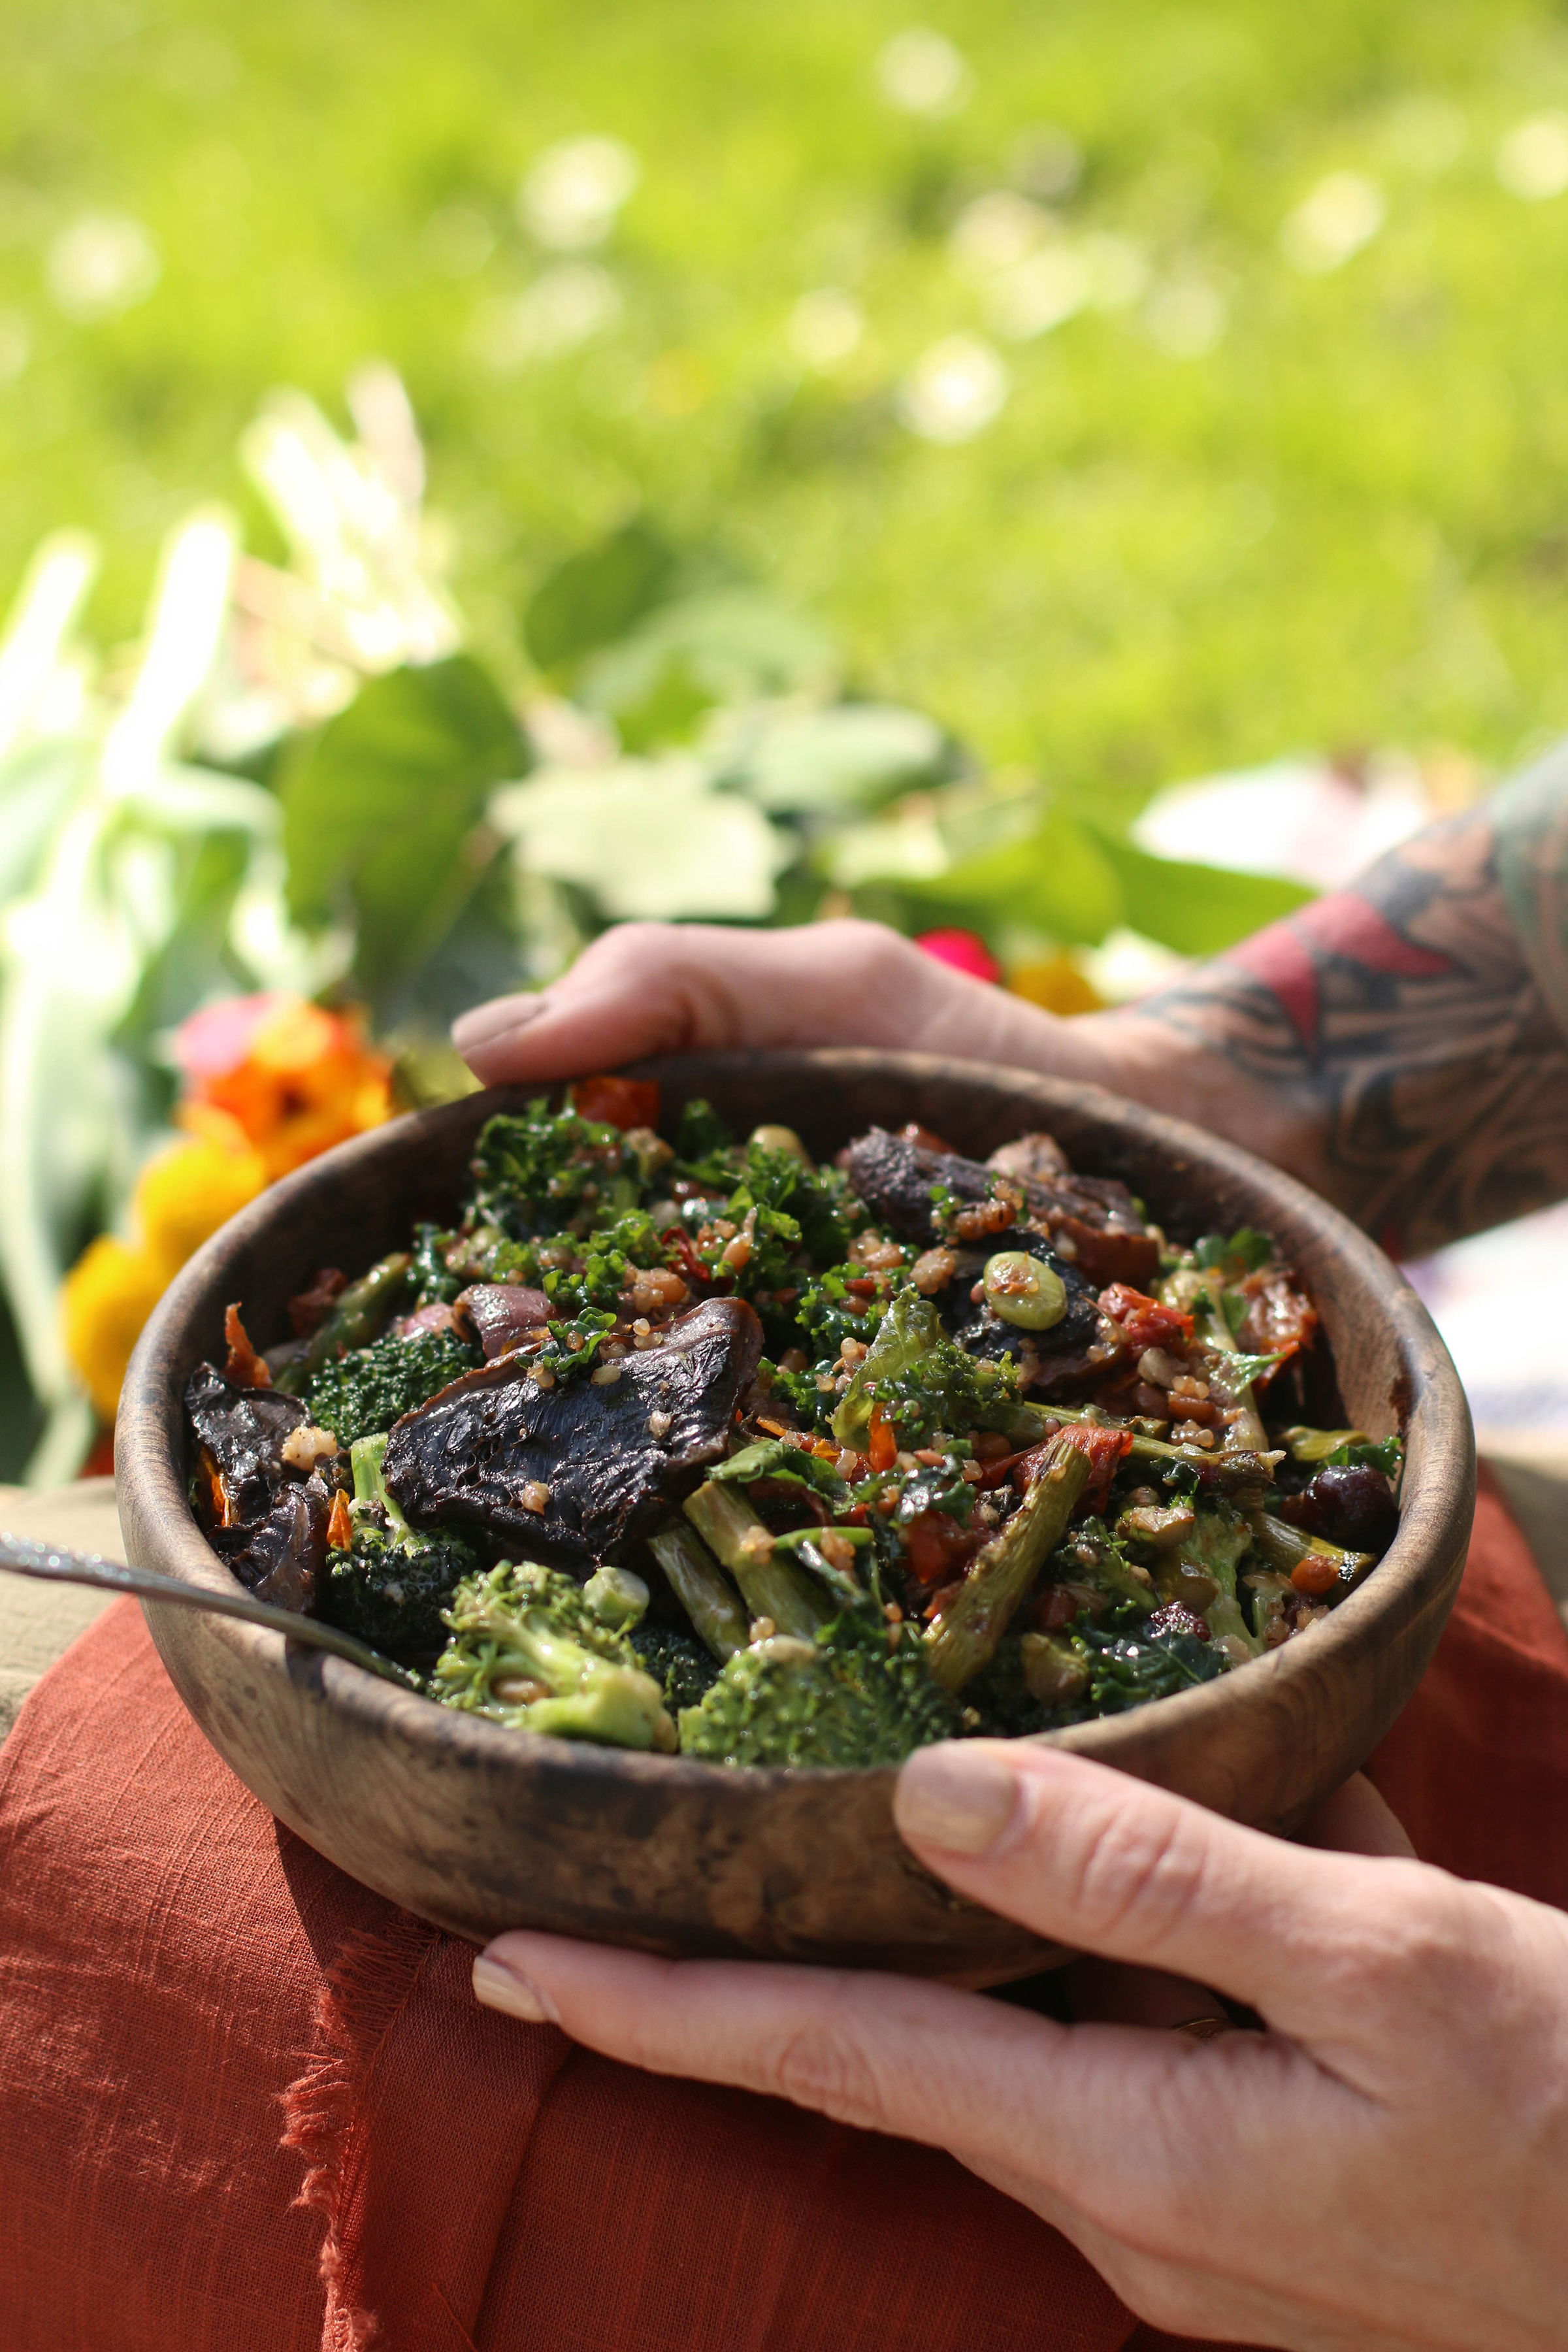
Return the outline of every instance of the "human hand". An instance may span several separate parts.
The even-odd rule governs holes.
[[[467,1013],[453,1026],[454,1042],[485,1084],[555,1080],[659,1054],[726,1048],[838,1045],[904,1047],[1040,1069],[1109,1084],[1103,1017],[1064,1021],[939,962],[884,925],[845,919],[795,929],[752,930],[698,925],[624,924],[600,936],[547,991],[499,999]]]
[[[1182,2335],[1324,2352],[1406,2346],[1539,2352],[1568,2341],[1568,1919],[1551,1908],[1398,1858],[1398,1828],[1364,1783],[1352,1785],[1316,1832],[1374,1848],[1371,1854],[1312,1851],[1274,1840],[1081,1758],[1034,1744],[970,1741],[921,1749],[902,1767],[894,1803],[900,1831],[921,1861],[959,1892],[1056,1941],[1216,1987],[1261,2013],[1268,2030],[1207,2042],[1120,2022],[1062,2026],[973,1993],[878,1974],[730,1962],[677,1962],[528,1933],[501,1936],[474,1965],[479,1998],[633,2064],[784,2096],[844,2122],[937,2145],[1064,2231],[1142,2318]]]

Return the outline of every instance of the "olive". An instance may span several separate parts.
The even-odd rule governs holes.
[[[801,1139],[792,1128],[780,1124],[766,1123],[756,1127],[749,1139],[749,1144],[775,1152],[784,1153],[795,1159],[808,1168],[812,1165],[809,1155]]]
[[[1388,1548],[1398,1528],[1398,1509],[1387,1481],[1371,1465],[1335,1466],[1321,1468],[1300,1492],[1279,1502],[1279,1516],[1307,1533],[1350,1549],[1379,1554]]]
[[[1055,1269],[1023,1250],[996,1253],[984,1265],[983,1283],[986,1302],[1000,1318],[1026,1330],[1045,1330],[1059,1323],[1068,1311],[1066,1286]]]

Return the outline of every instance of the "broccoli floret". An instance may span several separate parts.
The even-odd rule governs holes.
[[[959,1725],[959,1711],[932,1680],[918,1643],[906,1639],[890,1651],[885,1630],[847,1616],[822,1629],[815,1642],[778,1634],[741,1651],[721,1669],[699,1706],[684,1709],[679,1717],[680,1751],[705,1760],[735,1764],[853,1768],[896,1764],[919,1746],[952,1736]]]
[[[694,1636],[657,1622],[639,1622],[628,1638],[644,1669],[661,1685],[667,1707],[673,1713],[698,1706],[717,1675],[719,1664],[706,1646]]]
[[[393,1657],[433,1656],[447,1638],[443,1612],[459,1581],[478,1570],[480,1557],[466,1540],[449,1534],[427,1535],[411,1528],[384,1484],[384,1434],[360,1440],[353,1448],[355,1498],[350,1508],[353,1534],[349,1550],[329,1550],[320,1593],[320,1612],[332,1623]]]
[[[664,1707],[659,1685],[641,1668],[626,1634],[597,1613],[584,1591],[560,1571],[526,1560],[470,1577],[460,1585],[445,1617],[452,1634],[429,1679],[430,1695],[447,1705],[525,1730],[636,1748],[675,1749],[675,1726]]]
[[[1250,1525],[1222,1498],[1206,1498],[1196,1506],[1194,1535],[1180,1546],[1179,1564],[1198,1567],[1219,1587],[1217,1597],[1202,1612],[1215,1639],[1236,1636],[1254,1654],[1259,1646],[1244,1615],[1237,1594],[1237,1569],[1253,1542]]]
[[[391,1429],[393,1422],[484,1360],[481,1349],[446,1331],[423,1331],[405,1339],[392,1333],[325,1366],[310,1381],[303,1398],[314,1425],[332,1431],[342,1446]]]
[[[1021,1636],[1010,1633],[1003,1638],[988,1665],[964,1688],[963,1698],[974,1719],[965,1725],[982,1737],[1022,1737],[1051,1727],[1058,1718],[1055,1710],[1034,1696],[1026,1679]]]

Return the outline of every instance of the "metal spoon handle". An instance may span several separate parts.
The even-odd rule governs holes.
[[[244,1591],[226,1592],[192,1585],[163,1574],[0,1532],[0,1569],[37,1580],[80,1584],[237,1619],[276,1632],[287,1639],[335,1654],[403,1687],[417,1688],[415,1677],[361,1641],[315,1618],[305,1617],[261,1601]]]

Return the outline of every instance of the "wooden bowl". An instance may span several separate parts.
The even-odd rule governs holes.
[[[216,1748],[272,1811],[342,1869],[426,1918],[471,1939],[522,1925],[679,1954],[742,1954],[883,1967],[981,1986],[1026,1974],[1062,1956],[1016,1926],[956,1898],[914,1863],[893,1830],[890,1771],[738,1769],[528,1736],[427,1703],[345,1664],[238,1623],[148,1605],[147,1622],[176,1687]],[[1362,1763],[1409,1697],[1432,1654],[1460,1578],[1474,1505],[1474,1454],[1468,1408],[1454,1368],[1417,1297],[1368,1238],[1303,1187],[1241,1150],[1096,1089],[913,1054],[819,1051],[691,1055],[645,1066],[662,1084],[667,1116],[691,1095],[708,1096],[740,1134],[764,1120],[788,1122],[823,1156],[868,1126],[917,1119],[977,1157],[1026,1130],[1048,1129],[1081,1171],[1122,1177],[1176,1236],[1260,1225],[1296,1260],[1319,1304],[1351,1418],[1374,1434],[1403,1432],[1407,1449],[1399,1535],[1382,1564],[1321,1628],[1233,1675],[1131,1713],[1047,1736],[1247,1822],[1286,1831]],[[115,1442],[120,1507],[129,1559],[200,1585],[226,1588],[228,1576],[189,1511],[182,1389],[195,1361],[219,1353],[225,1305],[237,1300],[258,1346],[286,1330],[285,1303],[325,1263],[356,1272],[405,1240],[415,1218],[452,1214],[479,1125],[526,1097],[485,1094],[395,1122],[332,1151],[274,1187],[222,1229],[185,1267],[148,1323],[125,1382]]]

